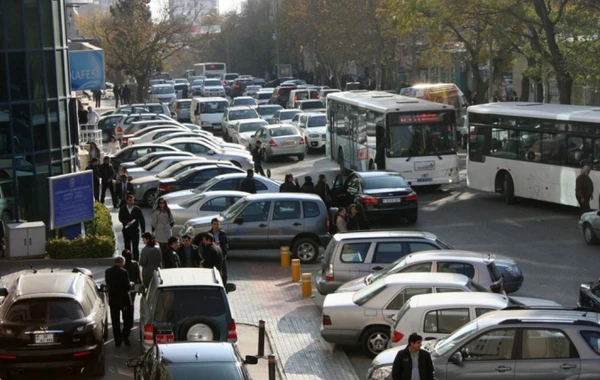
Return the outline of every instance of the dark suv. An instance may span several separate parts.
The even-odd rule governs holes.
[[[248,85],[254,85],[253,78],[237,78],[232,83],[230,92],[232,98],[243,95],[243,93]]]
[[[144,290],[144,295],[140,300],[140,335],[142,352],[145,352],[155,344],[164,344],[179,341],[210,341],[233,342],[237,341],[236,325],[231,313],[227,295],[220,274],[216,269],[194,268],[156,270],[148,288]]]
[[[296,86],[287,85],[285,86],[280,86],[276,87],[268,104],[277,104],[285,108],[286,108],[289,98],[291,91],[297,88]]]
[[[103,376],[105,372],[105,361],[104,344],[108,336],[107,310],[104,293],[106,286],[98,287],[91,277],[91,271],[77,268],[70,272],[35,272],[22,275],[7,289],[0,289],[1,295],[6,297],[0,307],[0,378],[7,379],[13,371],[56,369],[64,370],[68,373],[77,373],[82,369],[95,376]]]

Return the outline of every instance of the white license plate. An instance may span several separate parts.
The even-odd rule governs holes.
[[[419,182],[432,182],[433,180],[433,178],[420,178],[416,181]]]
[[[295,142],[293,141],[286,141],[282,143],[282,146],[294,146],[295,144]]]
[[[388,198],[381,201],[384,203],[400,203],[402,202],[402,198]]]
[[[36,334],[35,337],[35,343],[37,344],[41,344],[54,343],[54,335],[52,334]]]

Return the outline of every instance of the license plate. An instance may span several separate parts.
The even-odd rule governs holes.
[[[420,178],[416,181],[419,182],[432,182],[433,180],[433,178]]]
[[[388,198],[381,201],[384,203],[400,203],[402,202],[402,198]]]
[[[174,335],[172,334],[157,334],[156,337],[156,343],[161,344],[169,343],[173,343],[174,341]]]
[[[295,142],[293,141],[285,141],[287,142],[283,142],[282,145],[283,146],[294,146],[295,144]]]
[[[37,344],[41,344],[54,343],[54,335],[52,334],[36,334],[35,337],[35,343]]]

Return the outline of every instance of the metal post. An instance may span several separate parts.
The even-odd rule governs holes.
[[[276,362],[275,356],[271,354],[271,355],[268,356],[268,379],[271,380],[276,380],[276,370],[275,366]]]
[[[274,23],[275,31],[274,36],[276,43],[276,71],[275,73],[278,79],[279,73],[279,63],[280,65],[279,48],[278,27],[278,0],[273,0],[275,5],[274,8]]]
[[[264,357],[265,337],[265,321],[260,319],[259,323],[259,327],[258,348],[258,356],[260,357]]]
[[[489,52],[488,73],[488,101],[489,103],[493,102],[493,48],[493,41],[494,40],[490,39],[489,46]]]

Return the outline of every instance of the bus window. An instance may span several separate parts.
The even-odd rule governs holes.
[[[585,164],[588,163],[591,158],[592,142],[592,138],[586,138],[575,136],[569,136],[567,142],[567,165],[575,167],[581,167]]]

